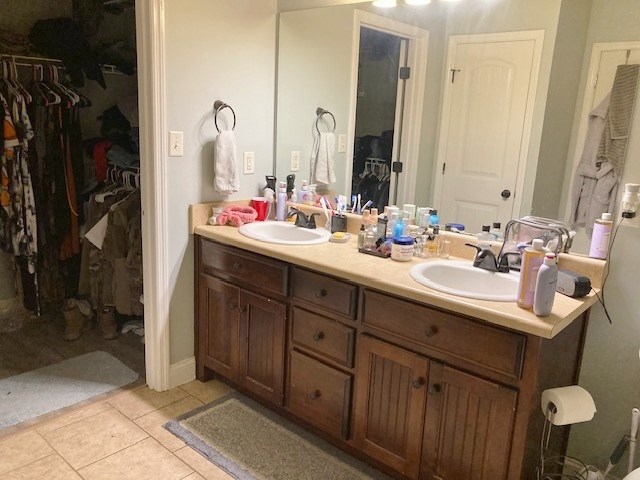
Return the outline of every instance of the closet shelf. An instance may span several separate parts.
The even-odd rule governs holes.
[[[0,58],[10,58],[19,66],[30,66],[37,65],[43,62],[60,64],[61,68],[64,68],[62,60],[53,58],[7,54],[0,54]],[[101,66],[103,73],[126,75],[120,71],[116,65],[106,64],[102,64]]]

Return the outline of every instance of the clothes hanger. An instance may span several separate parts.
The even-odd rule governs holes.
[[[61,83],[59,76],[59,66],[52,66],[53,80],[55,85],[60,89],[67,94],[71,101],[73,106],[77,105],[80,101],[80,98],[73,89],[68,86]]]
[[[48,78],[45,79],[45,84],[60,97],[60,104],[65,108],[69,108],[73,105],[71,97],[54,81],[54,74],[53,72],[55,67],[48,65],[46,70],[48,74]]]
[[[34,65],[34,84],[40,93],[42,93],[45,100],[44,106],[57,105],[62,103],[62,98],[55,92],[50,88],[44,80],[44,65]]]
[[[31,103],[33,99],[31,95],[28,91],[19,81],[18,71],[17,66],[15,61],[15,57],[12,57],[12,60],[9,65],[9,69],[10,73],[9,77],[11,81],[18,91],[20,91],[27,105]]]

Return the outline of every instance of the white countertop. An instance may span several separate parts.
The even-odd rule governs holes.
[[[352,235],[348,243],[336,243],[330,242],[318,245],[298,245],[290,246],[261,242],[242,236],[236,227],[200,225],[193,228],[194,233],[221,243],[284,261],[425,304],[483,320],[489,323],[546,338],[552,338],[594,304],[598,300],[593,290],[587,297],[576,299],[556,293],[552,314],[547,317],[537,317],[532,311],[519,308],[515,302],[499,302],[479,300],[449,295],[419,284],[409,276],[410,267],[417,263],[431,260],[415,258],[408,262],[399,262],[357,252],[357,235]]]

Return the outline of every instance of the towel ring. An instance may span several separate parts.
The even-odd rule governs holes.
[[[236,122],[236,116],[235,112],[231,106],[217,99],[214,103],[215,114],[214,115],[214,122],[217,130],[220,134],[221,132],[217,122],[218,114],[221,110],[226,108],[230,109],[233,115],[233,126],[231,130],[235,130]]]
[[[332,132],[335,132],[336,126],[337,126],[335,116],[330,112],[320,107],[319,106],[316,110],[316,116],[317,114],[316,123],[316,129],[319,135],[320,133],[319,126],[319,122],[322,117],[326,114],[330,115],[333,121],[334,126],[333,127]]]

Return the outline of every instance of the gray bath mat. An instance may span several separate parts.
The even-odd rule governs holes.
[[[325,480],[329,479],[354,480],[389,479],[389,477],[332,446],[323,440],[288,421],[240,394],[233,393],[195,410],[165,424],[166,428],[236,479],[243,480]]]
[[[107,352],[98,351],[76,357],[32,371],[0,380],[0,428],[5,428],[82,401],[134,382],[140,376]]]

